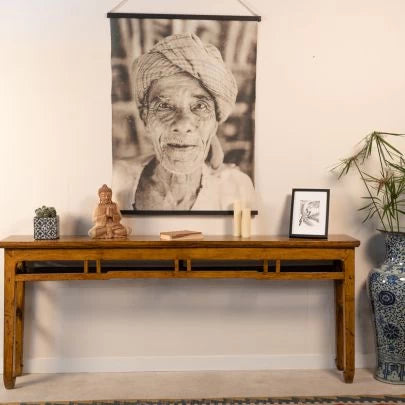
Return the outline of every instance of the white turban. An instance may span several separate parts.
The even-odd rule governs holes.
[[[217,121],[223,122],[227,119],[235,104],[237,92],[237,85],[233,74],[225,65],[218,49],[212,45],[205,45],[195,34],[179,34],[167,37],[159,42],[148,52],[137,59],[135,67],[135,89],[138,106],[143,107],[146,101],[145,97],[153,81],[179,73],[185,72],[200,81],[201,85],[209,92],[215,101]]]

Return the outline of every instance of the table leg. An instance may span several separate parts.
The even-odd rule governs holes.
[[[342,280],[335,280],[334,284],[335,288],[335,302],[336,330],[336,365],[337,369],[341,371],[344,370],[344,320],[343,307],[344,297],[343,292],[344,292]]]
[[[11,253],[6,250],[5,253],[4,280],[4,336],[3,359],[3,378],[5,387],[8,389],[14,388],[15,382],[15,376],[13,372],[14,368],[14,348],[15,326],[15,276],[16,262]]]
[[[345,351],[344,380],[347,383],[352,383],[353,381],[355,369],[355,282],[355,276],[354,272],[355,264],[355,258],[354,249],[348,251],[348,255],[344,263],[345,278],[344,281],[344,319],[345,329],[344,333],[345,347]]]
[[[23,347],[24,325],[24,314],[25,292],[25,281],[17,281],[16,284],[16,317],[15,350],[15,376],[21,376],[23,372]]]

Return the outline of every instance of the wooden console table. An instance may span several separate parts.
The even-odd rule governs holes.
[[[162,241],[152,236],[137,236],[124,240],[107,241],[101,240],[92,240],[87,237],[62,237],[57,240],[34,241],[30,236],[12,236],[0,241],[0,248],[5,248],[4,285],[4,386],[9,389],[14,388],[16,377],[22,376],[23,368],[24,294],[26,282],[36,281],[87,280],[102,280],[124,278],[247,278],[262,280],[334,280],[336,319],[336,367],[343,371],[344,381],[351,384],[354,376],[355,305],[354,301],[355,247],[359,246],[359,241],[344,235],[331,235],[327,240],[305,239],[291,239],[287,237],[255,236],[246,239],[229,236],[212,236],[200,241]],[[49,261],[55,261],[54,266],[49,266]],[[63,261],[69,261],[64,267]]]

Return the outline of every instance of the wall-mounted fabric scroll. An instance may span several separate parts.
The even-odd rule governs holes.
[[[258,17],[111,14],[112,114],[113,191],[116,199],[124,214],[231,214],[233,202],[238,200],[255,209],[254,172],[256,56]]]

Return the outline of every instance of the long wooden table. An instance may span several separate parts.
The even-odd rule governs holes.
[[[336,367],[343,372],[344,382],[353,383],[355,367],[354,359],[355,333],[355,291],[354,287],[355,267],[355,247],[359,246],[360,241],[344,235],[332,235],[327,239],[293,239],[277,236],[253,236],[249,238],[240,238],[229,236],[210,236],[201,241],[164,241],[152,236],[137,236],[122,240],[95,240],[82,236],[61,237],[57,240],[34,241],[31,236],[12,236],[0,241],[0,248],[5,248],[4,283],[4,359],[3,376],[5,388],[14,388],[16,377],[21,376],[23,371],[24,292],[26,282],[40,281],[129,279],[138,278],[240,278],[264,280],[334,280],[336,321]],[[50,267],[49,261],[54,261]]]

